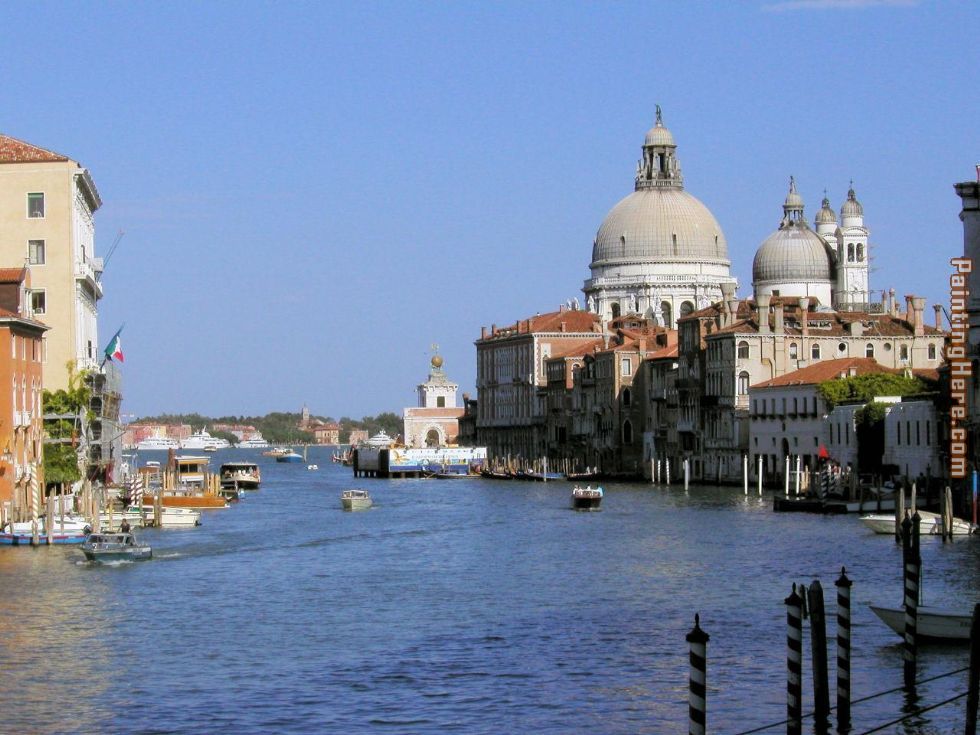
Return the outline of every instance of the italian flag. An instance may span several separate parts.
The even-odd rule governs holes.
[[[105,350],[105,355],[106,359],[112,360],[114,359],[124,363],[124,356],[121,347],[121,342],[120,338],[121,328],[111,340]]]

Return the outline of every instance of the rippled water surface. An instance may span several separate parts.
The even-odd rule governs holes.
[[[835,581],[843,564],[853,580],[853,698],[902,686],[901,642],[866,608],[866,602],[901,602],[900,551],[892,539],[865,530],[857,518],[772,513],[770,497],[744,496],[740,488],[660,489],[640,484],[610,484],[598,514],[569,510],[569,485],[471,480],[356,480],[322,449],[310,451],[320,470],[262,459],[264,486],[230,509],[207,512],[198,530],[143,530],[155,553],[150,562],[101,567],[86,564],[77,548],[0,548],[0,732],[279,733],[674,733],[686,731],[688,659],[685,637],[697,612],[708,634],[708,731],[736,733],[783,719],[785,712],[785,607],[792,582],[821,581],[826,593],[830,640],[835,635]],[[960,539],[951,544],[923,538],[924,596],[927,604],[974,603],[980,539]],[[913,703],[899,692],[853,707],[856,733],[897,718]],[[960,700],[885,732],[940,733],[962,731],[964,701]],[[930,647],[920,651],[920,678],[965,667],[966,648]],[[929,705],[966,690],[965,673],[919,686],[918,705]],[[352,485],[369,489],[377,504],[368,512],[342,513],[338,494]],[[228,449],[212,459],[215,469],[222,460],[259,455]]]

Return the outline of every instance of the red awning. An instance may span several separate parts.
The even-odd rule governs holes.
[[[818,458],[823,459],[829,459],[830,456],[828,451],[824,445],[820,445],[818,453]]]

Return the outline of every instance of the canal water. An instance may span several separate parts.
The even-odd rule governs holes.
[[[845,565],[853,585],[853,699],[902,687],[901,641],[869,612],[867,602],[901,602],[901,553],[891,537],[872,535],[856,518],[772,513],[770,500],[732,488],[607,484],[601,512],[572,512],[568,484],[461,480],[355,480],[321,448],[309,453],[319,471],[262,457],[263,487],[229,509],[206,512],[202,528],[142,531],[155,552],[152,561],[103,567],[86,564],[77,548],[0,548],[0,732],[65,733],[686,733],[689,632],[697,612],[708,635],[708,731],[737,734],[785,717],[785,606],[792,582],[822,581],[827,602],[829,640],[835,635],[835,581]],[[980,539],[922,539],[924,602],[972,606],[976,596]],[[906,715],[916,703],[898,691],[852,708],[856,733]],[[909,734],[961,732],[965,699],[883,731]],[[934,646],[920,650],[920,679],[955,671],[967,664],[966,648]],[[966,673],[920,685],[917,704],[926,707],[966,690]],[[338,495],[348,487],[367,487],[377,503],[369,512],[344,513]],[[258,457],[259,451],[225,450],[211,461]],[[811,690],[806,640],[806,689]]]

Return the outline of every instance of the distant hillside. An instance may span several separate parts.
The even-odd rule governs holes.
[[[217,424],[237,424],[254,426],[271,443],[312,443],[314,439],[313,433],[298,429],[302,414],[296,413],[275,412],[262,416],[231,416],[209,417],[198,414],[169,414],[141,417],[138,421],[172,424],[188,424],[196,430],[206,426],[214,436],[220,436],[231,441],[236,441],[235,437],[225,432],[215,431],[210,428]],[[339,419],[311,415],[311,419],[317,419],[326,423],[337,423],[341,426],[340,439],[342,443],[347,443],[351,429],[366,430],[372,435],[382,430],[394,437],[402,433],[402,418],[391,412],[385,412],[374,416],[366,416],[359,420],[343,417]]]

